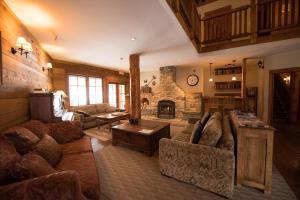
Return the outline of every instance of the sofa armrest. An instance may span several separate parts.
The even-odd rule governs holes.
[[[58,200],[56,199],[73,200],[86,200],[81,191],[81,188],[79,178],[75,171],[63,171],[65,172],[60,172],[23,181],[3,186],[0,186],[0,195],[2,200],[11,200],[20,199],[24,200],[37,199]]]
[[[207,146],[206,146],[162,138],[159,143],[159,160],[160,172],[165,175],[175,178],[184,182],[192,184],[204,189],[208,190],[226,197],[231,197],[233,193],[234,180],[235,160],[234,154],[229,151]]]
[[[76,112],[74,112],[74,118],[76,121],[80,121],[82,124],[84,121],[84,115]]]

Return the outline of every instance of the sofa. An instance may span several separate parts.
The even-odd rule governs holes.
[[[91,143],[91,138],[83,135],[79,121],[67,122],[61,122],[49,124],[45,124],[36,120],[32,120],[11,128],[1,133],[0,142],[0,194],[1,200],[10,200],[21,199],[26,200],[37,199],[58,200],[56,199],[73,200],[82,200],[91,199],[95,200],[100,198],[100,190],[99,179]]]
[[[222,196],[230,198],[233,194],[235,167],[234,142],[234,138],[232,134],[230,122],[228,116],[221,117],[221,113],[215,113],[211,115],[207,113],[206,116],[206,120],[201,119],[195,124],[189,124],[185,130],[181,133],[176,135],[171,139],[161,139],[159,143],[159,164],[161,174],[168,176],[218,194]],[[195,142],[195,132],[199,131],[200,137]]]
[[[98,120],[96,116],[103,114],[110,113],[118,111],[119,110],[115,107],[111,106],[107,103],[104,103],[100,104],[96,104],[80,106],[72,107],[69,110],[75,113],[75,120],[79,120],[81,123],[83,129],[86,129],[96,127],[100,122],[100,126],[101,125],[107,122]]]

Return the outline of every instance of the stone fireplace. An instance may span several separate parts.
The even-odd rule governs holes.
[[[161,100],[158,102],[157,109],[157,117],[160,118],[166,118],[171,119],[175,118],[175,102],[170,100]]]
[[[169,118],[169,112],[168,115],[159,113],[160,110],[158,106],[160,105],[159,102],[174,102],[174,110],[170,117],[173,118],[176,116],[176,118],[180,118],[184,117],[184,114],[188,112],[200,112],[201,108],[201,93],[190,93],[186,92],[177,85],[176,80],[176,67],[171,66],[167,67],[160,67],[160,84],[152,88],[152,92],[150,93],[141,92],[141,97],[142,107],[142,115],[148,115],[161,116],[165,118]],[[168,108],[171,109],[171,107]]]

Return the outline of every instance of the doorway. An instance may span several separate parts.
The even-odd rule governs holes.
[[[300,167],[300,67],[294,68],[270,71],[269,108],[269,121],[277,130],[274,135],[274,148],[273,161],[275,165],[281,173],[298,198],[300,199],[300,173],[299,175]]]

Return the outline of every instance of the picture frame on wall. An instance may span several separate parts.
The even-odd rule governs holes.
[[[4,84],[3,83],[3,72],[2,57],[2,41],[1,30],[0,33],[0,53],[1,51],[0,56],[0,85]]]

